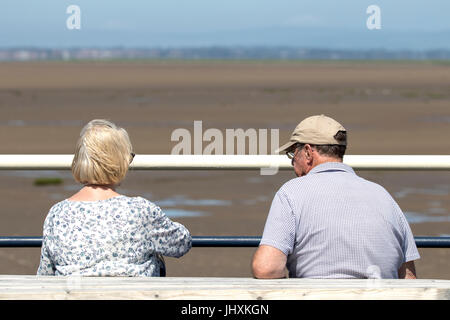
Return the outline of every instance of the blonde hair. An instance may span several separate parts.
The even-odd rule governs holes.
[[[85,184],[108,185],[118,185],[125,177],[130,163],[132,159],[132,146],[128,134],[125,129],[119,127],[109,121],[101,119],[96,119],[91,121],[81,130],[80,137],[77,143],[75,153],[72,164],[72,173],[76,181]]]

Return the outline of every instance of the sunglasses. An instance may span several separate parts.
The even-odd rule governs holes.
[[[295,157],[295,153],[298,148],[299,150],[299,151],[303,148],[304,144],[298,143],[293,146],[287,151],[286,152],[287,157],[291,160]],[[312,144],[311,146],[313,146]]]
[[[301,145],[297,143],[297,144],[294,145],[288,150],[286,152],[287,157],[291,160],[295,157],[295,153],[296,151]]]
[[[293,151],[287,151],[286,153],[287,157],[291,160],[295,157],[295,150]]]

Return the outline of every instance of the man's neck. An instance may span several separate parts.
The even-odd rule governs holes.
[[[332,157],[322,157],[315,159],[315,160],[313,164],[313,168],[321,164],[329,162],[335,162],[342,163],[343,161],[343,159]]]

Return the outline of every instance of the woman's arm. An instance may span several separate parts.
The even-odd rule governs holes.
[[[48,252],[48,250],[45,239],[44,238],[41,250],[40,264],[38,269],[37,271],[37,275],[55,275],[55,267],[52,261]]]
[[[189,251],[192,245],[192,240],[190,232],[181,224],[171,220],[163,213],[159,207],[153,207],[153,221],[151,222],[152,226],[149,230],[148,236],[150,241],[152,241],[155,247],[156,252],[166,256],[175,257],[180,257]]]
[[[48,245],[48,236],[50,232],[52,232],[53,225],[52,212],[53,208],[52,208],[46,218],[44,222],[43,229],[43,237],[41,250],[40,263],[37,271],[37,275],[55,275],[55,271],[56,269],[54,264],[50,256]]]

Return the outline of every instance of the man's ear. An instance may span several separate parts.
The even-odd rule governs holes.
[[[310,145],[308,144],[306,144],[304,148],[305,152],[305,156],[306,160],[310,161],[312,158],[312,149]]]

